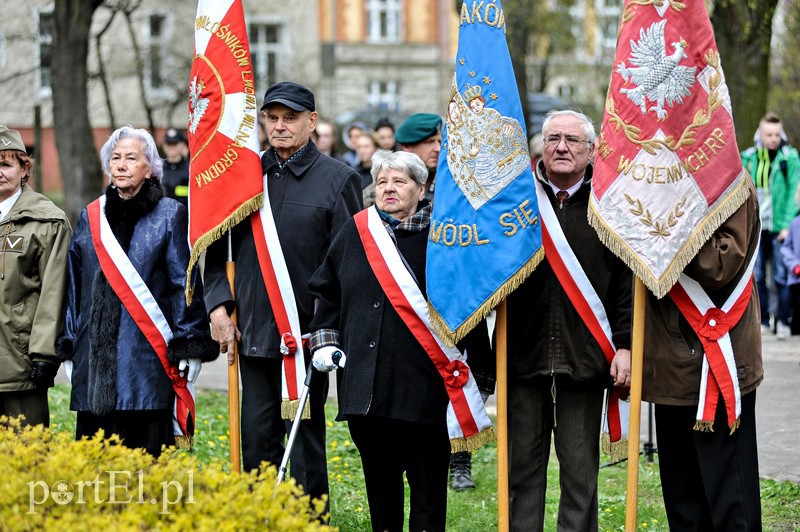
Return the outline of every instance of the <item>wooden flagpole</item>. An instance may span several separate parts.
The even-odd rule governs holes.
[[[230,469],[233,474],[241,472],[240,449],[240,421],[239,388],[238,345],[234,333],[234,339],[231,354],[229,345],[228,362],[228,390],[229,424],[230,462]],[[228,230],[228,259],[226,263],[226,272],[231,291],[235,298],[234,284],[235,274],[235,264],[233,260],[231,231]],[[235,331],[237,325],[237,314],[235,310],[231,316]]]
[[[646,301],[647,290],[643,282],[637,277],[635,281],[634,290],[631,368],[630,415],[628,437],[628,464],[627,473],[628,477],[626,503],[626,523],[625,530],[629,532],[637,530],[639,457],[641,406],[643,366],[643,353]]]
[[[496,327],[496,376],[497,388],[496,392],[497,412],[497,439],[498,525],[498,532],[509,532],[509,494],[508,463],[508,434],[507,411],[507,314],[506,301],[504,300],[497,306]]]

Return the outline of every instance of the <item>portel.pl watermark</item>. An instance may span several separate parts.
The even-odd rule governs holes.
[[[50,498],[58,505],[112,504],[116,505],[129,504],[143,504],[160,505],[160,514],[169,514],[171,507],[179,503],[194,504],[193,489],[193,470],[186,470],[186,479],[164,481],[160,482],[160,492],[150,497],[145,496],[144,470],[134,471],[106,471],[97,475],[94,479],[77,481],[58,480],[50,485],[42,480],[28,482],[29,492],[29,514],[36,514],[38,506],[46,503]]]

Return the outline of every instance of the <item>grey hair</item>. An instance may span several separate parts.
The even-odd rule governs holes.
[[[113,132],[109,138],[101,148],[101,158],[103,170],[106,175],[111,178],[110,164],[111,154],[121,140],[129,138],[139,140],[142,144],[142,152],[147,162],[151,172],[151,179],[159,184],[163,174],[163,161],[158,151],[156,143],[152,135],[146,129],[137,129],[130,126],[122,126]]]
[[[378,175],[382,170],[389,169],[394,169],[400,171],[413,178],[415,182],[421,186],[424,186],[428,178],[428,169],[418,155],[410,152],[401,151],[379,150],[372,155],[371,162],[372,160],[371,174],[375,183]]]
[[[597,137],[592,121],[584,114],[573,110],[552,110],[547,113],[542,125],[542,131],[545,135],[553,118],[560,116],[571,116],[577,119],[581,122],[581,128],[588,142],[594,143]]]

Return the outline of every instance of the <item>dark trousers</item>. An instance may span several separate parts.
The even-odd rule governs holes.
[[[175,430],[173,424],[173,410],[161,409],[159,410],[115,411],[105,415],[98,416],[88,411],[78,411],[76,423],[76,439],[93,437],[98,431],[102,429],[106,438],[114,434],[118,435],[125,446],[133,449],[140,448],[157,457],[161,455],[162,446],[170,446],[175,445]]]
[[[740,426],[733,434],[729,433],[724,405],[721,398],[717,408],[713,432],[693,431],[697,406],[677,406],[655,405],[655,414],[662,489],[670,531],[761,531],[761,515],[755,418],[755,390],[741,398],[742,409]]]
[[[446,425],[432,425],[365,416],[348,420],[349,430],[361,457],[373,531],[403,532],[404,490],[403,475],[405,471],[410,490],[409,532],[424,531],[431,532],[444,531],[446,522],[447,486],[450,450],[449,438]]]
[[[24,416],[23,425],[33,425],[40,424],[48,428],[50,419],[47,393],[47,389],[38,389],[0,393],[0,416],[15,417]]]
[[[762,230],[754,271],[761,308],[761,323],[769,326],[770,307],[774,307],[776,323],[778,321],[788,325],[791,312],[790,291],[787,285],[787,270],[782,258],[780,250],[782,243],[777,240],[777,233],[772,233],[767,230]],[[774,305],[770,305],[770,294],[767,280],[768,264],[772,271],[772,276],[776,286],[777,301]]]
[[[291,428],[291,422],[281,419],[281,360],[241,356],[240,367],[242,383],[242,405],[241,426],[243,467],[247,471],[257,469],[264,460],[279,468],[285,450],[284,440]],[[302,421],[290,456],[290,474],[313,499],[329,494],[325,440],[326,432],[324,406],[328,391],[328,376],[319,374],[313,379],[309,396],[311,418]]]
[[[547,488],[547,469],[551,447],[551,433],[555,438],[555,448],[559,463],[560,495],[557,530],[580,531],[598,530],[598,503],[597,484],[599,465],[599,439],[603,400],[603,389],[589,389],[556,381],[547,377],[524,382],[510,382],[508,395],[510,523],[512,531],[542,531],[544,527],[545,499]]]

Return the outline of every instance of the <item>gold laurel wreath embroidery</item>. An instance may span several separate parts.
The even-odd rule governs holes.
[[[723,105],[723,101],[719,94],[719,89],[722,79],[722,74],[720,68],[719,53],[711,48],[703,57],[707,65],[711,66],[715,71],[708,79],[709,89],[707,100],[707,107],[696,112],[691,123],[684,130],[677,142],[672,135],[661,140],[653,138],[640,140],[641,129],[625,122],[618,114],[612,97],[610,95],[606,102],[606,111],[610,116],[609,123],[614,125],[616,131],[622,130],[626,137],[630,142],[639,146],[650,155],[655,155],[661,148],[666,148],[673,152],[684,146],[693,145],[696,141],[696,130],[710,123],[713,112]],[[599,151],[602,157],[611,151],[604,149]],[[606,148],[604,139],[600,139],[602,147]]]
[[[627,5],[623,13],[620,26],[618,32],[618,37],[621,32],[624,25],[634,18],[637,6],[649,6],[651,5],[657,8],[664,6],[664,0],[634,0]],[[677,0],[667,0],[668,6],[678,13],[687,6],[685,3]]]
[[[680,201],[676,203],[667,216],[666,220],[654,220],[651,211],[645,208],[641,200],[633,198],[629,194],[624,194],[625,199],[633,206],[630,210],[633,215],[639,217],[639,221],[644,225],[653,228],[648,234],[658,237],[667,237],[671,235],[670,228],[674,227],[677,223],[679,218],[685,214],[683,208],[689,196],[684,196]]]

